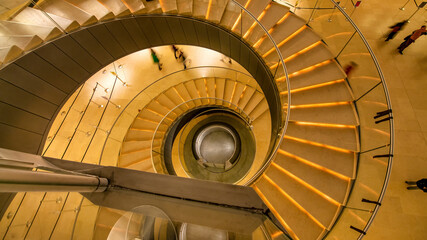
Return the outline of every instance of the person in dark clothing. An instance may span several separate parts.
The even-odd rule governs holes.
[[[416,40],[421,36],[423,35],[427,35],[427,32],[426,27],[424,24],[420,29],[416,30],[410,35],[406,36],[404,40],[405,40],[398,48],[400,54],[403,54],[403,50],[405,49]]]
[[[420,189],[424,192],[427,192],[427,179],[421,179],[417,181],[405,181],[409,186],[406,188],[409,190]]]
[[[388,36],[387,37],[385,41],[390,41],[388,40],[393,39],[396,34],[403,29],[403,28],[408,22],[409,21],[405,20],[404,21],[396,23],[395,25],[389,27],[392,29]]]
[[[188,62],[189,64],[189,59],[187,59],[187,57],[185,53],[181,50],[180,49],[180,54],[178,58],[181,59],[185,70],[187,67]]]
[[[159,59],[156,53],[153,49],[150,49],[152,58],[154,63],[158,65],[158,69],[161,70],[162,70],[162,64],[161,64]]]
[[[178,58],[180,55],[180,51],[175,45],[171,45],[173,52],[174,50],[174,55],[175,59],[179,59]]]

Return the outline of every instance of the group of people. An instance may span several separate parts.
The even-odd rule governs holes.
[[[409,35],[404,38],[404,42],[400,44],[400,45],[397,49],[400,54],[403,54],[403,50],[413,43],[421,36],[423,35],[427,35],[426,25],[422,25],[421,28],[414,31]],[[393,30],[388,34],[386,40],[384,41],[388,41],[392,39],[396,36],[399,31],[401,31],[408,22],[408,20],[404,20],[404,21],[396,23],[395,25],[389,27]]]
[[[182,62],[184,67],[185,70],[190,62],[190,59],[188,59],[186,54],[182,51],[183,50],[178,48],[174,45],[171,45],[172,49],[174,52],[174,56],[176,60]],[[163,64],[161,63],[159,58],[156,52],[151,48],[150,47],[151,56],[153,60],[154,64],[155,64],[159,67],[158,68],[160,72],[163,68]]]

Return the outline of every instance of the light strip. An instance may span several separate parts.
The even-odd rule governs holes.
[[[231,30],[232,31],[234,31],[237,26],[239,22],[242,17],[242,13],[240,13],[239,16],[233,26]],[[252,0],[250,0],[245,4],[244,8],[247,9],[247,7],[251,1]]]
[[[336,128],[346,128],[355,129],[356,127],[352,125],[336,124],[324,123],[310,122],[298,121],[293,122],[298,125],[315,126],[325,127]]]
[[[296,89],[291,90],[290,92],[293,93],[299,92],[322,87],[331,85],[343,82],[346,81],[343,79],[338,79],[340,80],[335,80],[323,83],[313,85]],[[286,93],[287,95],[287,92],[283,92]]]
[[[288,194],[282,189],[273,181],[267,176],[265,174],[263,177],[272,185],[276,188],[277,188],[279,192],[283,195],[291,202],[302,212],[306,215],[321,228],[325,229],[325,227],[305,209],[296,201]]]
[[[278,44],[277,45],[278,49],[279,48],[288,41],[296,35],[300,33],[302,31],[308,26],[304,25],[281,42]],[[261,56],[264,58],[270,54],[272,52],[276,50],[276,48],[274,47],[272,48],[263,55]]]
[[[348,101],[344,101],[342,102],[338,102],[320,103],[311,104],[297,105],[291,105],[291,109],[309,108],[320,107],[328,107],[333,106],[346,105],[351,103]]]
[[[350,180],[350,178],[346,176],[334,171],[324,167],[316,163],[314,163],[305,159],[295,155],[283,150],[279,149],[278,152],[283,155],[293,158],[305,164],[320,170],[326,172],[339,178],[343,180],[348,181]]]
[[[303,143],[309,144],[315,146],[322,147],[336,151],[346,153],[353,153],[352,151],[345,149],[328,145],[315,142],[302,139],[294,137],[288,136],[284,136],[285,139],[288,139],[296,141]]]
[[[289,226],[284,220],[281,216],[274,208],[264,195],[259,189],[258,187],[254,186],[253,187],[253,188],[257,193],[270,210],[276,217],[281,224],[287,231],[292,237],[293,239],[298,240],[300,240],[299,239]]]
[[[284,173],[309,189],[319,195],[333,204],[337,206],[340,206],[341,204],[324,193],[315,188],[311,185],[299,178],[285,169],[280,166],[276,163],[273,162],[272,165],[278,169],[280,171]]]
[[[254,22],[244,35],[243,38],[246,38],[255,27],[257,25],[257,21],[254,21]],[[271,6],[271,2],[263,11],[257,19],[260,22],[265,15],[268,10]]]
[[[212,0],[209,0],[209,2],[206,14],[206,18],[204,19],[209,19],[211,7],[212,7]]]

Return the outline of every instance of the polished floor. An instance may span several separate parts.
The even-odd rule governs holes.
[[[409,1],[402,12],[399,8],[405,5],[406,0],[380,1],[364,0],[358,9],[354,12],[352,17],[370,43],[381,65],[390,92],[395,122],[395,154],[390,182],[382,205],[373,224],[364,239],[371,240],[384,239],[391,240],[395,239],[416,240],[427,239],[427,194],[419,190],[406,191],[405,180],[416,180],[427,177],[427,50],[427,36],[422,36],[413,44],[405,50],[403,55],[399,54],[396,49],[406,36],[426,23],[427,9],[420,9],[413,17],[405,29],[392,40],[386,43],[382,37],[388,32],[390,26],[399,21],[409,18],[416,10],[413,1]]]

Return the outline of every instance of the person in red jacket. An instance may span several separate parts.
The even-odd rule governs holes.
[[[404,40],[405,40],[398,48],[400,54],[403,54],[403,50],[406,48],[422,35],[427,35],[427,32],[426,27],[424,24],[420,29],[416,30],[410,35],[406,36]]]
[[[385,41],[390,41],[388,40],[393,39],[396,34],[403,29],[403,28],[408,22],[409,21],[405,20],[404,21],[396,23],[395,25],[389,27],[392,29],[390,33],[388,35]]]

